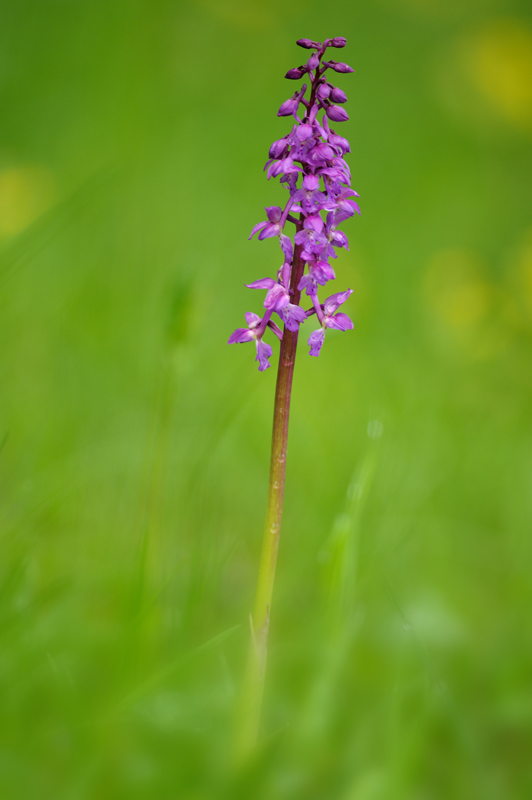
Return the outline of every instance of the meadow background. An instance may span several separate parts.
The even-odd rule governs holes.
[[[205,800],[213,798],[324,800],[516,800],[532,797],[532,581],[532,11],[526,0],[338,0],[334,3],[269,0],[3,0],[0,5],[0,492],[0,791],[5,800]],[[306,58],[294,40],[339,35],[349,40],[341,57],[357,70],[337,82],[347,92],[353,185],[361,194],[362,217],[344,224],[352,248],[337,259],[338,288],[355,289],[346,309],[355,319],[355,332],[329,334],[319,359],[309,359],[303,330],[295,375],[283,530],[272,619],[261,760],[238,787],[227,781],[233,711],[245,654],[265,510],[275,369],[258,374],[251,346],[227,347],[227,337],[262,300],[243,284],[275,272],[279,259],[275,241],[246,240],[266,205],[281,203],[284,191],[261,173],[270,143],[289,129],[275,113],[294,88],[282,75]]]

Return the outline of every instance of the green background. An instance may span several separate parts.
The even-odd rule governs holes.
[[[3,0],[0,6],[0,438],[1,518],[0,559],[0,791],[7,800],[199,800],[222,797],[334,800],[516,800],[532,796],[531,516],[532,512],[532,17],[526,0],[377,0],[328,3],[270,0],[123,0]],[[230,782],[230,746],[233,715],[246,649],[265,509],[275,369],[258,374],[252,346],[225,345],[246,311],[260,311],[262,295],[243,284],[275,273],[280,259],[276,241],[246,240],[265,207],[283,202],[283,190],[261,172],[271,142],[288,132],[290,121],[276,117],[277,108],[295,89],[282,75],[306,59],[294,40],[341,35],[349,41],[340,56],[357,70],[337,80],[348,95],[349,120],[339,131],[350,139],[353,185],[361,194],[362,217],[344,223],[352,248],[339,254],[335,290],[355,289],[345,309],[355,320],[354,332],[329,332],[319,360],[307,357],[308,330],[302,331],[294,384],[285,509],[271,627],[261,758],[239,785]]]

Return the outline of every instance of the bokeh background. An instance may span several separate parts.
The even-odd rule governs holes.
[[[0,791],[9,800],[198,800],[227,797],[310,800],[513,800],[532,797],[532,582],[532,10],[525,0],[377,0],[325,3],[314,0],[3,0],[0,7],[0,326],[1,339]],[[340,35],[349,39],[342,56],[357,72],[337,79],[347,93],[353,186],[361,193],[362,217],[344,224],[352,246],[337,259],[338,289],[355,289],[346,309],[356,320],[354,332],[330,332],[319,359],[309,359],[303,334],[296,369],[288,460],[286,504],[272,622],[261,756],[244,781],[230,783],[231,727],[247,643],[265,507],[275,369],[258,374],[251,346],[227,347],[227,337],[262,300],[243,284],[274,273],[279,260],[276,242],[246,239],[266,206],[282,202],[284,191],[261,172],[270,143],[289,129],[275,113],[294,88],[282,75],[306,58],[294,40]]]

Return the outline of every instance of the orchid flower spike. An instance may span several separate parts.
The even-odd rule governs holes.
[[[290,132],[272,144],[269,151],[270,158],[265,167],[268,179],[279,178],[281,185],[289,191],[289,198],[284,206],[270,206],[266,208],[266,219],[254,226],[249,239],[258,234],[258,240],[277,238],[282,252],[283,264],[275,278],[264,278],[246,285],[250,288],[266,290],[263,316],[246,312],[247,327],[235,330],[231,335],[228,344],[255,341],[259,372],[269,368],[273,348],[262,339],[268,327],[281,341],[284,334],[271,317],[276,313],[287,330],[297,335],[299,328],[311,315],[316,314],[320,327],[309,337],[310,355],[317,356],[323,344],[327,328],[345,331],[354,327],[351,320],[345,313],[336,311],[351,295],[351,289],[331,295],[321,304],[318,298],[318,289],[337,277],[328,260],[337,257],[336,249],[349,246],[345,232],[337,230],[338,225],[360,211],[359,205],[351,198],[359,196],[352,188],[349,168],[344,158],[350,151],[349,141],[329,128],[329,121],[337,123],[350,119],[342,106],[347,100],[344,91],[326,80],[327,69],[339,75],[354,72],[346,63],[323,59],[327,48],[343,48],[347,42],[343,36],[326,39],[323,43],[308,39],[298,39],[298,46],[313,51],[305,64],[288,70],[285,77],[291,80],[299,80],[304,77],[311,83],[309,93],[305,84],[279,107],[278,117],[293,117],[294,124]],[[302,291],[312,300],[313,307],[306,312],[299,306]],[[296,226],[292,237],[286,233],[287,222]]]

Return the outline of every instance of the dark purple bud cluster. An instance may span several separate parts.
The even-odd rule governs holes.
[[[328,120],[339,122],[347,120],[348,116],[344,109],[335,103],[345,103],[347,99],[344,92],[327,81],[324,76],[328,68],[340,73],[354,72],[352,68],[343,63],[322,60],[327,47],[345,47],[345,37],[336,37],[321,43],[308,39],[299,39],[297,45],[314,50],[306,64],[290,70],[285,77],[295,81],[307,74],[310,80],[310,96],[306,99],[307,84],[279,107],[278,116],[293,116],[295,121],[291,132],[271,145],[269,152],[270,159],[266,164],[267,178],[278,177],[290,196],[284,208],[275,206],[266,208],[267,219],[253,227],[250,239],[257,233],[260,240],[278,236],[284,260],[275,278],[265,278],[248,284],[248,288],[267,290],[262,317],[250,312],[246,313],[247,328],[236,329],[229,339],[229,344],[255,341],[260,372],[269,367],[273,348],[262,340],[267,327],[282,341],[283,332],[271,318],[275,312],[283,322],[285,330],[296,332],[309,316],[316,314],[321,327],[309,337],[310,355],[318,356],[328,328],[346,331],[354,327],[350,317],[338,310],[352,292],[351,288],[332,295],[320,304],[317,289],[336,277],[329,260],[338,257],[335,248],[348,247],[348,238],[337,225],[361,211],[353,198],[359,195],[350,187],[350,170],[343,156],[350,151],[349,141],[329,128]],[[300,292],[306,292],[313,306],[306,311],[299,306]],[[293,223],[296,229],[293,241],[284,231],[287,222]],[[299,115],[300,105],[304,110],[303,120]],[[294,285],[290,286],[294,268]],[[320,121],[317,114],[324,111]]]

